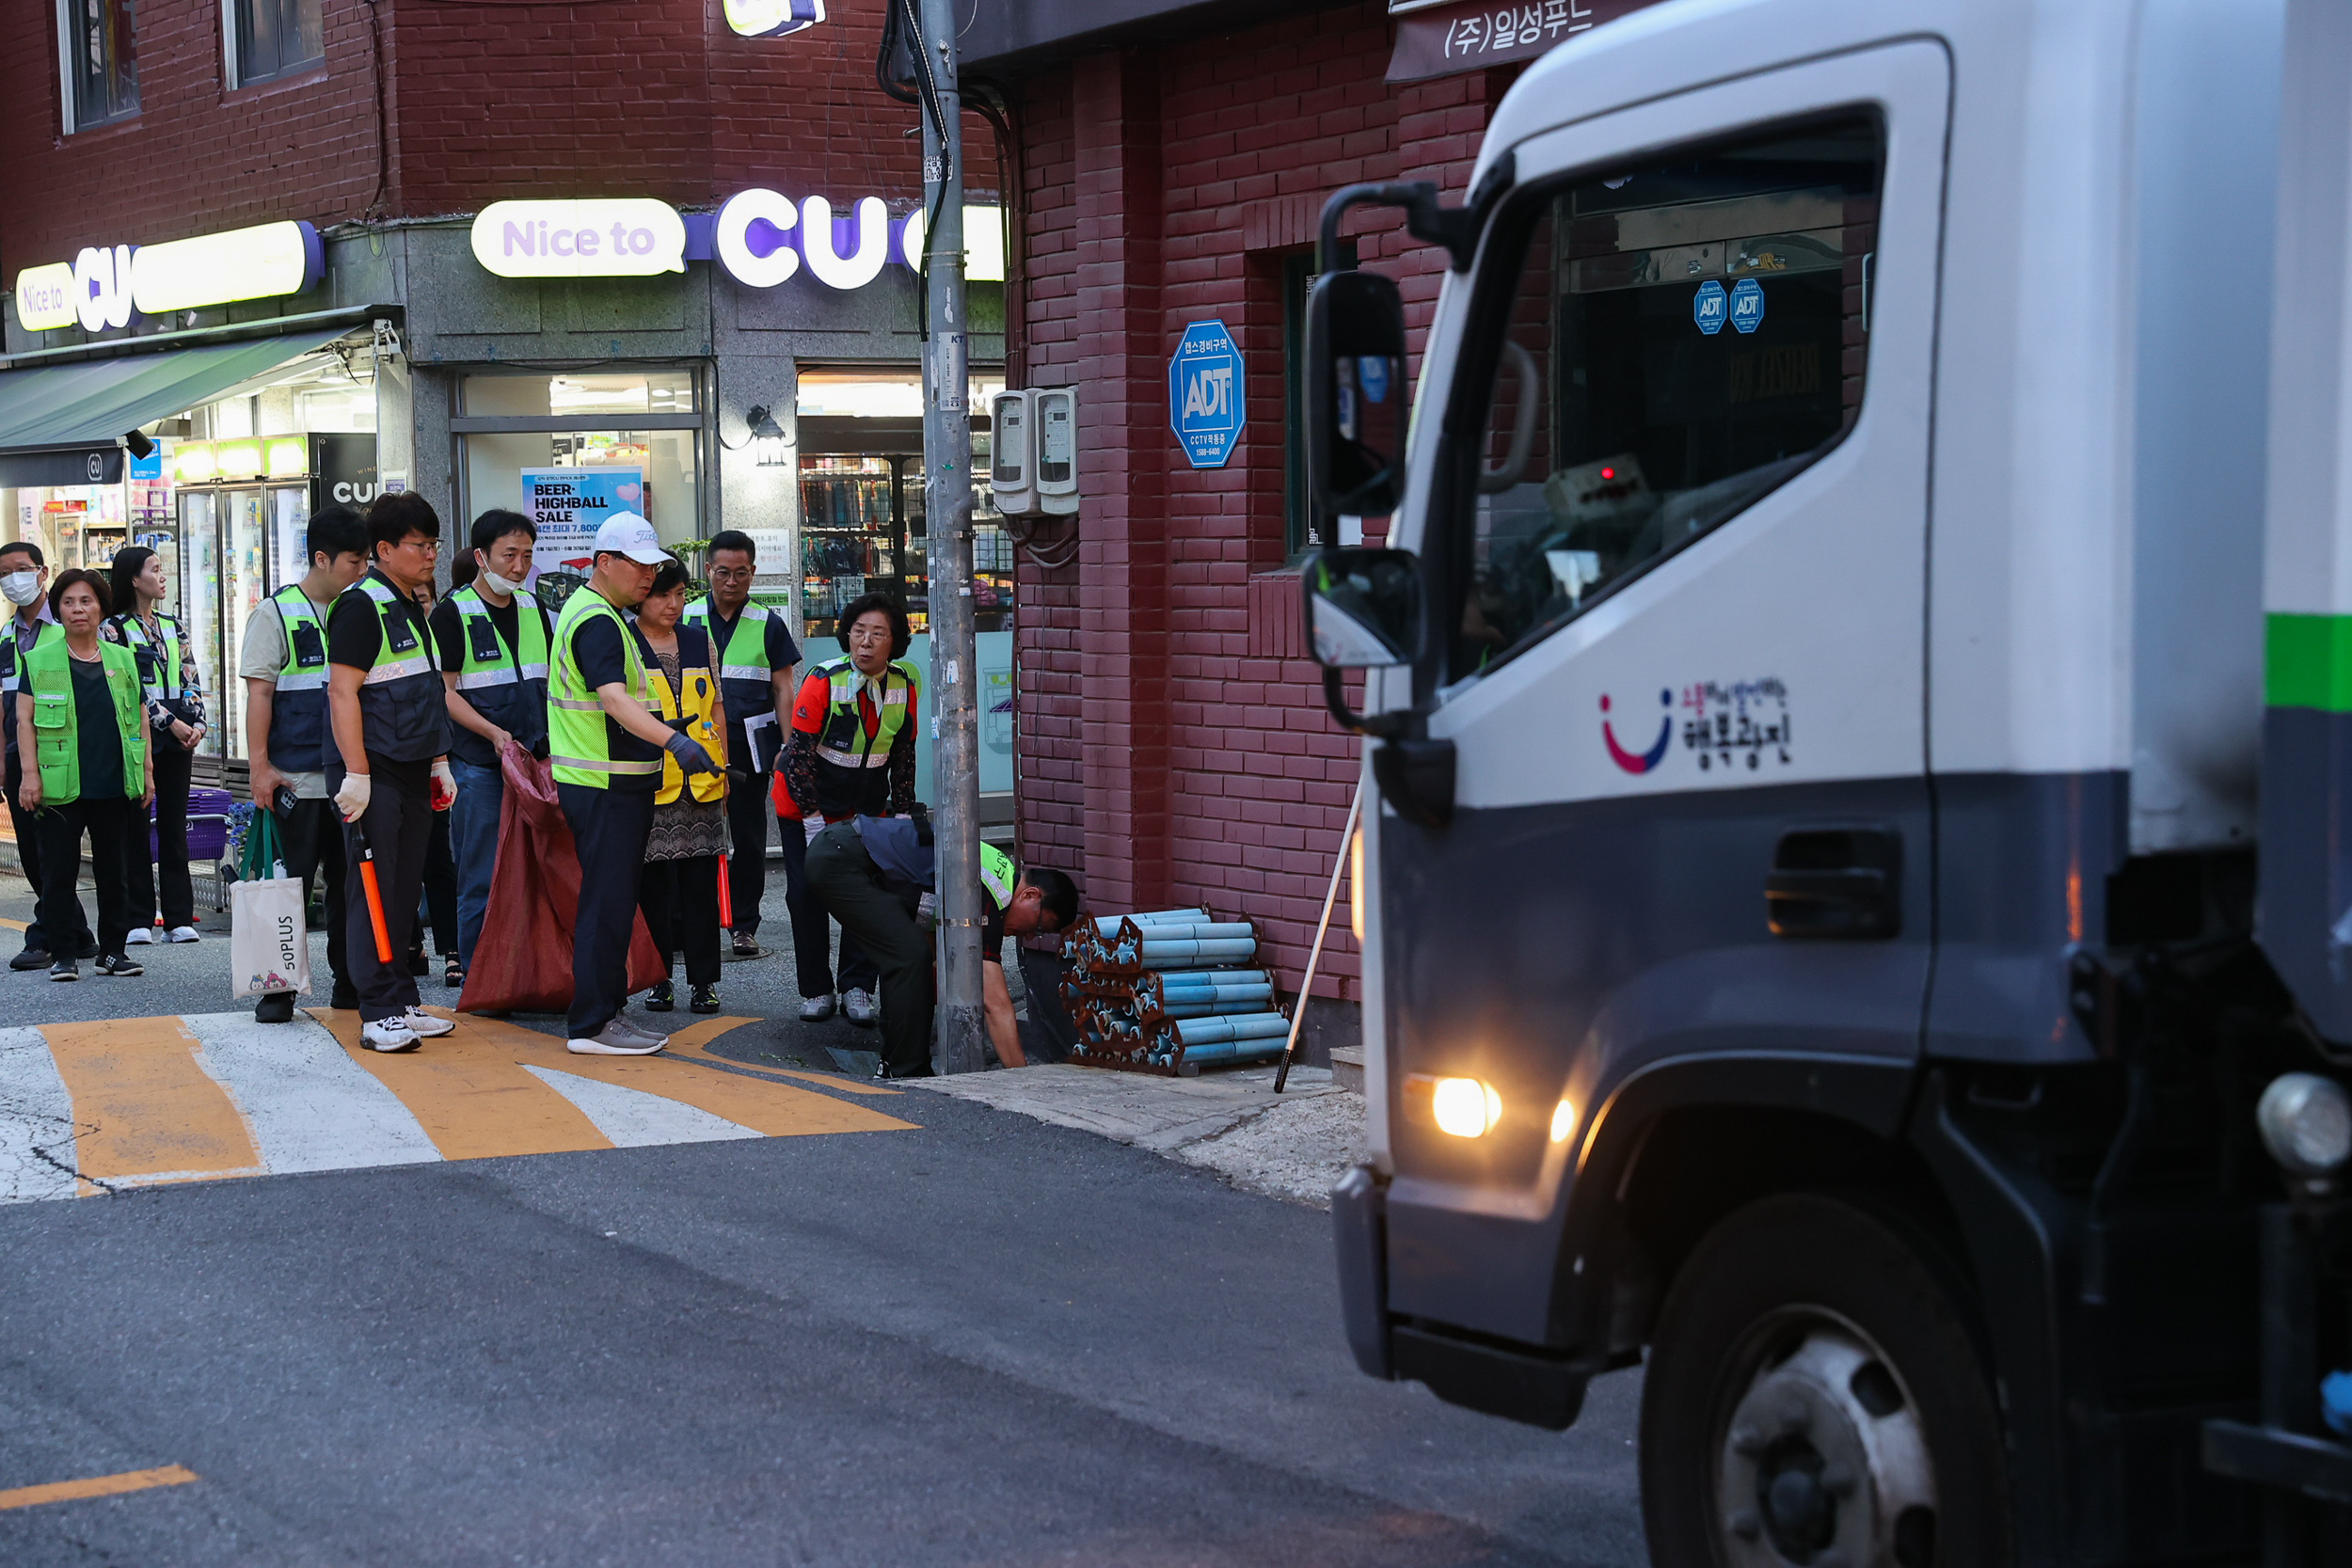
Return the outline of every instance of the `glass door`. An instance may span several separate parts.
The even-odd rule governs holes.
[[[266,591],[272,592],[303,578],[308,569],[307,533],[309,508],[309,486],[305,484],[273,486],[268,492],[271,545],[271,572]]]
[[[233,660],[242,645],[246,617],[269,593],[268,571],[269,534],[265,490],[256,487],[221,491],[219,505],[223,506],[222,634],[226,659]],[[231,722],[223,726],[228,737],[226,756],[241,760],[248,755],[240,704],[230,705]]]
[[[215,491],[185,489],[179,492],[180,569],[169,576],[177,590],[181,617],[186,625],[200,681],[208,694],[217,693],[213,723],[208,730],[199,754],[219,758],[243,722],[242,682],[231,691],[229,676],[234,667],[235,646],[224,644],[220,595],[222,557],[217,515],[219,497]]]

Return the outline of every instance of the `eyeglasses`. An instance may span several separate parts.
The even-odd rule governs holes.
[[[749,567],[738,568],[711,567],[708,573],[711,581],[749,581],[755,574]]]

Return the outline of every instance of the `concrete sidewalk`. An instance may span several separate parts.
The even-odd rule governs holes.
[[[1327,1069],[1293,1068],[1284,1095],[1273,1094],[1274,1067],[1206,1073],[1195,1078],[1168,1078],[1064,1064],[906,1082],[906,1086],[974,1101],[1051,1124],[1078,1129],[1220,1173],[1244,1190],[1327,1208],[1329,1190],[1352,1164],[1366,1159],[1363,1098],[1337,1087]]]

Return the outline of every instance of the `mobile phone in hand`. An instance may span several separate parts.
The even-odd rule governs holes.
[[[291,785],[281,784],[275,792],[271,803],[274,814],[282,820],[290,820],[296,804],[295,792]]]

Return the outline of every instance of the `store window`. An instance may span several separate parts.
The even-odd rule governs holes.
[[[230,8],[230,56],[228,77],[232,87],[244,87],[310,71],[324,60],[322,0],[232,0]]]
[[[601,499],[632,508],[650,520],[665,544],[676,547],[707,537],[700,384],[696,371],[684,367],[602,372],[469,374],[460,383],[458,413],[452,420],[464,485],[460,510],[467,520],[495,507],[534,515],[526,493],[526,476],[544,470],[583,470],[578,478]]]
[[[70,133],[97,127],[137,114],[139,105],[133,0],[60,0],[59,31]]]

